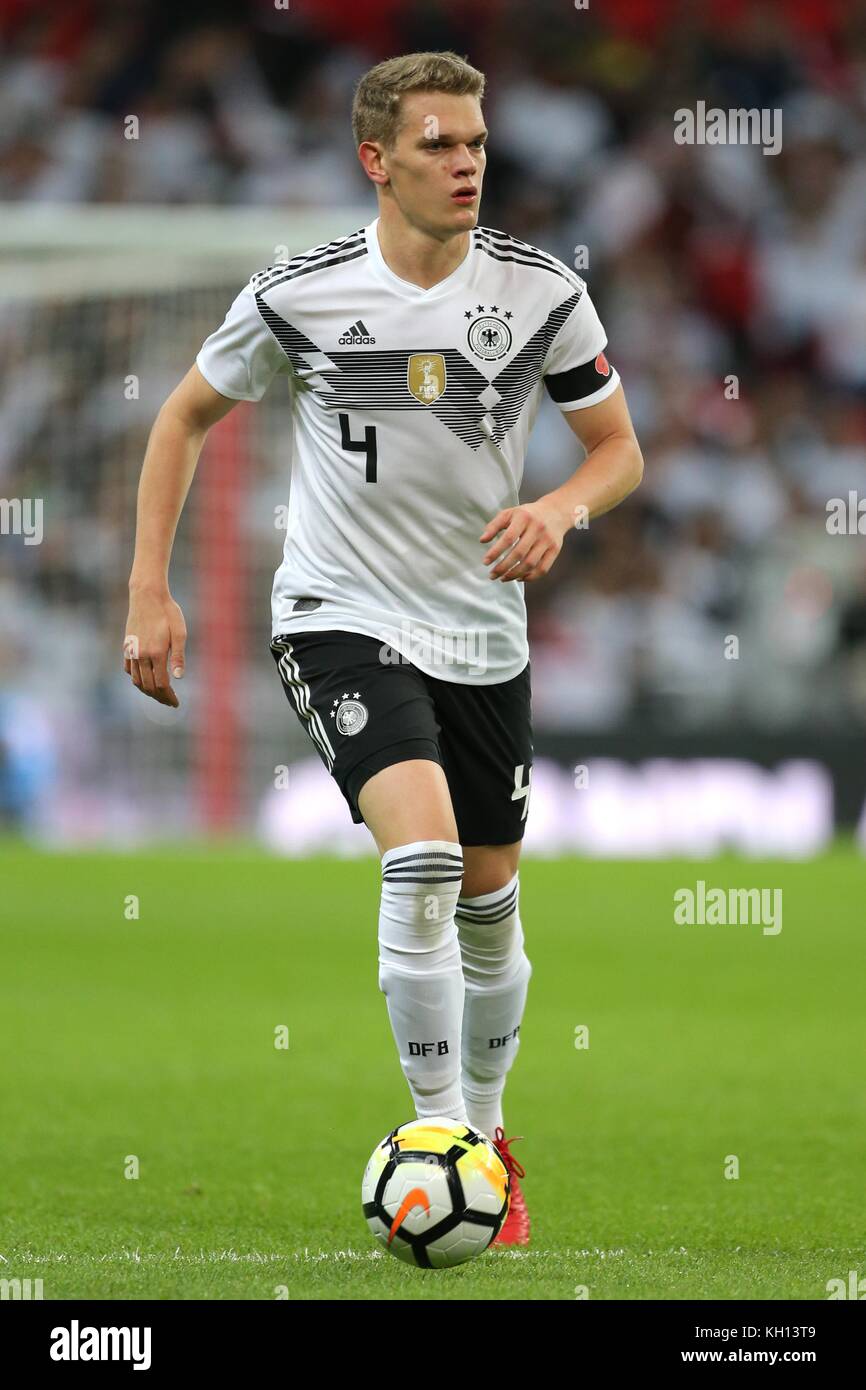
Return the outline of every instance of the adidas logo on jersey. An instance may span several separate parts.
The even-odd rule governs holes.
[[[358,320],[348,328],[338,340],[339,345],[374,345],[377,340],[370,335],[368,330],[362,321]]]

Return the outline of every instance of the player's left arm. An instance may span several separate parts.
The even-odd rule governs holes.
[[[547,574],[559,554],[566,531],[575,526],[585,526],[587,521],[612,509],[638,486],[643,476],[643,460],[621,384],[608,397],[594,405],[563,412],[564,417],[586,451],[585,460],[563,485],[534,502],[503,510],[492,519],[479,538],[482,543],[497,538],[483,557],[492,578],[530,582]]]

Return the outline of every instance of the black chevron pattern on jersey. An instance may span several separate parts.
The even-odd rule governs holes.
[[[257,292],[255,296],[257,307],[265,323],[280,345],[296,371],[312,369],[312,363],[306,358],[320,354],[320,349],[299,330],[285,320],[271,308],[263,298],[261,292]]]
[[[581,289],[548,314],[548,318],[492,383],[457,349],[353,350],[326,353],[255,294],[260,314],[297,372],[314,370],[310,358],[323,354],[331,365],[318,368],[312,388],[320,405],[333,413],[350,410],[388,410],[429,412],[475,452],[491,438],[498,445],[516,423],[528,397],[540,379],[543,363],[552,341],[582,296]],[[433,404],[422,404],[410,392],[407,379],[408,358],[423,352],[441,354],[446,366],[446,390]],[[503,398],[491,408],[482,403],[480,397],[490,385]],[[486,417],[493,421],[492,435],[482,427]]]
[[[459,352],[453,349],[440,350],[446,365],[446,391],[432,406],[420,403],[408,390],[407,365],[412,350],[373,350],[332,352],[327,354],[275,311],[258,293],[256,302],[263,319],[296,370],[312,370],[310,356],[323,353],[334,366],[320,368],[316,374],[319,382],[313,389],[320,404],[332,412],[371,409],[429,411],[475,452],[488,437],[480,424],[488,411],[478,398],[488,385],[487,379]]]
[[[541,378],[543,363],[554,338],[582,297],[582,289],[578,291],[553,310],[546,321],[491,384],[503,399],[489,412],[495,421],[493,439],[498,445],[516,423],[528,397]]]
[[[475,451],[488,438],[480,423],[488,411],[478,398],[488,385],[487,378],[456,349],[418,349],[441,355],[446,363],[446,390],[433,404],[422,404],[408,391],[407,364],[413,351],[409,350],[349,351],[328,353],[335,370],[322,369],[319,374],[331,389],[319,392],[318,399],[331,411],[375,409],[394,410],[411,410],[431,413]]]

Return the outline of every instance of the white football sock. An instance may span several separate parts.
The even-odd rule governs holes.
[[[468,1121],[461,1085],[461,1027],[464,1003],[464,982],[454,912],[462,880],[463,861],[461,844],[439,840],[412,842],[387,851],[382,858],[382,892],[379,923],[379,989],[385,994],[392,1029],[418,1118],[446,1116]]]
[[[455,914],[466,985],[462,1037],[462,1086],[470,1123],[492,1138],[497,1126],[503,1126],[502,1097],[508,1073],[520,1047],[519,1029],[524,1011],[532,967],[524,951],[524,936],[519,914],[519,873],[505,887],[471,898],[460,896]]]

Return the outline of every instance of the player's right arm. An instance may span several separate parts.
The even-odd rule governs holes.
[[[139,483],[135,556],[130,577],[130,607],[124,646],[125,669],[137,687],[161,703],[176,707],[179,702],[169,680],[169,653],[172,677],[183,671],[186,630],[181,610],[171,597],[168,582],[168,568],[175,532],[207,431],[240,400],[259,401],[276,375],[291,372],[290,360],[265,322],[259,290],[268,277],[256,273],[231,304],[222,324],[205,340],[190,371],[161,408],[150,437]]]
[[[139,690],[164,704],[177,707],[180,703],[170,683],[168,665],[171,656],[171,676],[183,675],[186,628],[181,609],[170,594],[168,575],[170,558],[176,529],[208,430],[238,403],[214,390],[195,364],[163,404],[152,427],[142,468],[138,490],[135,553],[129,580],[129,607],[124,644],[124,669]]]

